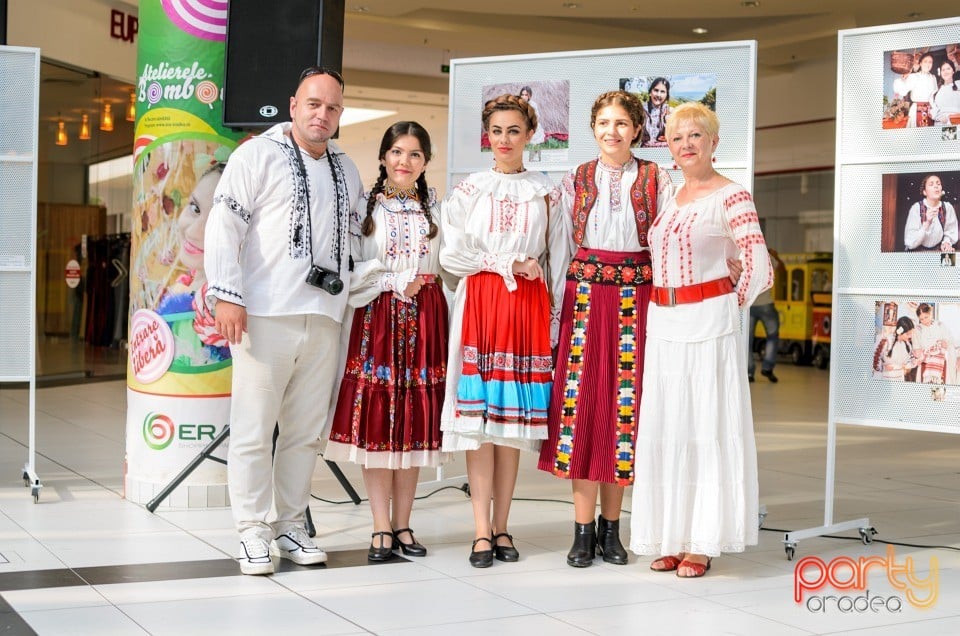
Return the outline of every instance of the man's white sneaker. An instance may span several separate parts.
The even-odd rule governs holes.
[[[269,549],[269,543],[265,540],[257,536],[250,536],[252,537],[242,538],[240,555],[238,559],[242,573],[248,575],[265,575],[274,573],[274,566]]]
[[[301,565],[312,565],[327,562],[327,555],[324,550],[317,546],[301,526],[294,526],[289,528],[276,537],[275,542],[279,556],[290,560]]]

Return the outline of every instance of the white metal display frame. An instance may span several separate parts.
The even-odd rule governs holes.
[[[590,107],[598,94],[619,88],[619,80],[626,77],[715,73],[717,95],[716,111],[722,122],[721,139],[714,165],[719,172],[752,192],[754,173],[757,44],[755,40],[556,52],[535,54],[454,59],[450,61],[447,186],[448,194],[458,180],[467,174],[490,167],[491,159],[479,152],[481,85],[544,80],[568,80],[570,85],[569,124],[571,137],[567,159],[527,165],[529,170],[539,169],[558,183],[569,170],[596,157],[598,151],[589,127]],[[657,162],[667,170],[675,184],[682,184],[682,172],[674,166],[667,148],[635,148],[632,152],[641,158]],[[420,483],[420,487],[455,484],[464,481],[465,476],[445,477],[443,465],[437,469],[436,480]],[[741,336],[746,340],[749,313],[741,313]],[[758,524],[762,525],[767,514],[765,505],[760,504]]]
[[[18,147],[0,149],[0,167],[6,172],[16,172],[26,164],[30,167],[28,192],[20,191],[22,203],[4,211],[7,223],[19,223],[28,227],[26,245],[20,245],[25,254],[8,255],[0,264],[0,285],[5,286],[4,293],[19,292],[21,298],[26,298],[25,315],[13,316],[10,310],[0,314],[0,325],[0,345],[5,345],[15,338],[21,345],[15,349],[14,358],[5,360],[0,369],[0,382],[28,382],[28,453],[22,476],[36,504],[42,487],[36,472],[36,251],[37,221],[36,216],[39,112],[40,50],[36,48],[7,46],[0,46],[0,80],[10,91],[10,80],[15,77],[19,88],[30,91],[4,103],[1,110],[5,121],[21,128],[14,136],[23,143]]]
[[[849,247],[841,227],[845,217],[843,184],[845,168],[885,164],[934,163],[954,160],[960,165],[960,153],[955,150],[944,153],[929,143],[929,138],[939,133],[939,127],[931,127],[930,132],[923,129],[906,129],[917,136],[914,146],[926,145],[927,154],[903,151],[912,144],[901,135],[888,147],[883,143],[902,131],[879,131],[885,138],[869,134],[867,127],[881,128],[881,116],[875,109],[880,100],[875,94],[858,95],[858,99],[846,101],[853,73],[862,78],[864,70],[883,60],[883,52],[937,44],[946,29],[953,29],[950,43],[960,42],[960,19],[948,19],[838,31],[837,115],[834,220],[834,256],[846,254]],[[869,544],[877,533],[867,517],[834,523],[837,424],[906,429],[918,431],[960,433],[960,428],[952,428],[915,420],[903,409],[886,417],[842,415],[838,414],[839,400],[850,397],[840,380],[862,372],[862,368],[853,368],[831,353],[825,480],[824,523],[820,526],[785,533],[783,541],[787,558],[792,560],[799,540],[857,529],[864,544]],[[915,297],[956,297],[956,291],[949,291],[949,286],[919,288],[929,282],[916,277],[917,287],[872,286],[866,285],[834,285],[832,303],[835,313],[845,299],[882,299],[900,296]],[[845,59],[845,39],[872,38],[889,36],[881,48],[873,43],[875,59]],[[831,340],[833,349],[853,334],[845,333],[844,321],[833,319]],[[845,276],[846,261],[834,261],[834,277]],[[857,129],[846,126],[847,114],[854,119]],[[870,137],[863,145],[858,142]]]

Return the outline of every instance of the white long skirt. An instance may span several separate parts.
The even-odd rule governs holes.
[[[742,552],[746,546],[758,543],[758,473],[750,396],[746,373],[746,352],[739,332],[700,342],[673,342],[647,335],[645,355],[645,369],[636,448],[636,474],[632,501],[630,550],[640,555],[667,555],[681,552],[717,556],[722,552]]]

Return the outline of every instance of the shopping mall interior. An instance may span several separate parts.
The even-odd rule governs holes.
[[[566,566],[573,516],[569,484],[536,470],[534,458],[523,456],[511,523],[522,560],[479,571],[467,564],[473,529],[462,456],[437,471],[423,471],[412,523],[429,556],[368,565],[370,509],[353,503],[328,466],[319,461],[313,478],[311,513],[330,562],[317,569],[283,563],[272,577],[243,577],[234,562],[237,542],[229,507],[164,505],[153,513],[124,497],[126,409],[128,275],[133,189],[133,91],[136,80],[137,38],[124,26],[143,3],[132,0],[0,0],[0,44],[40,48],[37,226],[36,470],[44,485],[36,502],[19,478],[29,448],[29,393],[23,382],[0,385],[0,630],[13,634],[206,634],[227,630],[239,634],[291,628],[322,634],[863,634],[960,634],[960,476],[956,435],[931,427],[827,426],[836,402],[859,403],[859,395],[831,395],[831,374],[845,373],[809,349],[785,349],[776,366],[777,384],[760,377],[751,386],[764,511],[758,546],[716,559],[706,577],[690,582],[649,570],[649,557],[631,556],[627,567],[598,562],[582,570]],[[828,261],[834,246],[838,31],[946,19],[956,15],[955,3],[933,0],[912,5],[888,0],[676,0],[666,3],[608,0],[453,3],[442,0],[347,0],[344,38],[345,106],[363,119],[342,127],[338,143],[351,155],[368,187],[375,179],[380,135],[395,120],[418,120],[431,132],[435,151],[426,176],[442,195],[449,188],[450,61],[474,58],[757,40],[753,191],[767,243],[800,263]],[[818,606],[795,601],[796,563],[802,557],[855,564],[873,556],[865,587],[837,580]],[[784,533],[819,526],[828,520],[868,519],[863,528],[784,543]],[[829,297],[831,280],[810,264],[801,281]],[[79,287],[66,286],[63,268],[74,258],[84,267]],[[358,467],[342,465],[347,480],[365,496]],[[855,598],[885,599],[860,612]],[[897,565],[914,569],[914,579],[897,578]],[[933,596],[935,604],[924,610],[909,601]]]

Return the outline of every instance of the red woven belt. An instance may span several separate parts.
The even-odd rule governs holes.
[[[660,306],[670,306],[700,302],[706,299],[733,292],[733,285],[727,277],[681,287],[652,287],[651,301]]]

